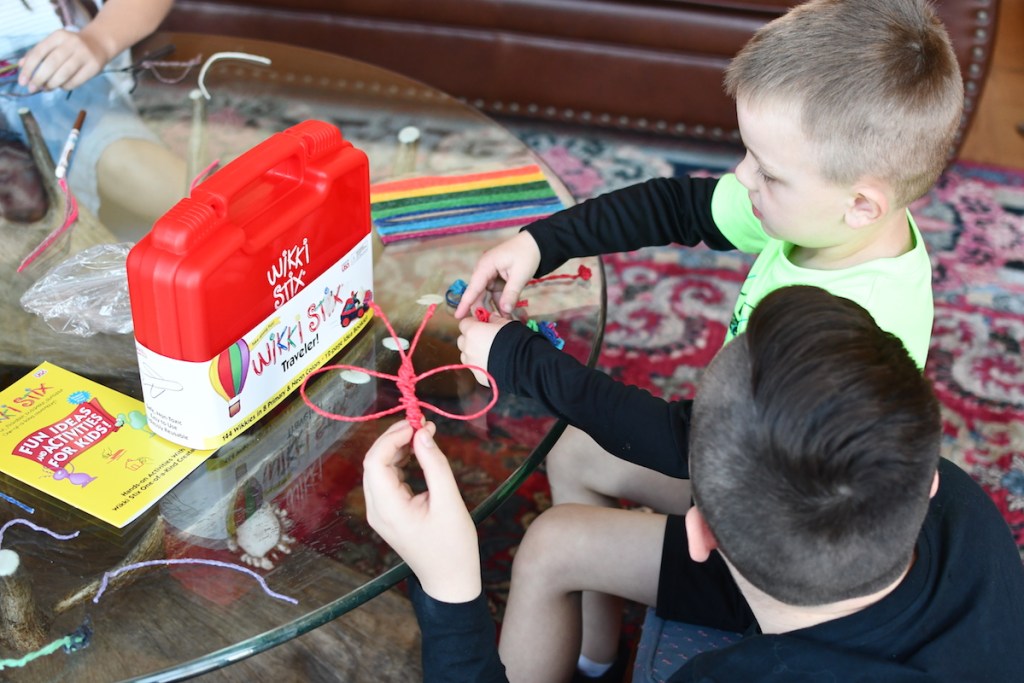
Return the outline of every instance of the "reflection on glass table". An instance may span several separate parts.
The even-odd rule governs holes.
[[[59,652],[2,673],[12,680],[176,680],[214,669],[298,637],[357,607],[371,611],[408,571],[366,525],[360,484],[362,455],[391,419],[351,424],[317,416],[296,393],[216,454],[138,520],[118,531],[0,475],[0,490],[37,508],[31,522],[78,537],[63,541],[19,527],[10,529],[2,542],[22,556],[18,572],[0,582],[5,602],[0,620],[0,658],[17,658],[90,624],[90,646],[68,654]],[[235,59],[217,60],[203,74],[210,99],[196,97],[198,68],[173,84],[142,73],[133,97],[143,120],[191,174],[231,160],[272,134],[311,117],[331,122],[370,158],[371,183],[412,176],[480,172],[541,163],[511,134],[481,114],[424,85],[375,67],[339,57],[260,41],[176,34],[155,36],[139,49],[142,54],[172,43],[176,51],[166,59],[181,63],[223,52],[240,52],[269,58],[270,65]],[[479,255],[515,232],[508,228],[376,244],[373,294],[400,336],[410,340],[423,319],[427,301],[443,300],[419,341],[413,361],[418,372],[458,362],[457,325],[442,297],[455,280],[468,278]],[[502,394],[493,410],[469,422],[436,417],[438,445],[449,455],[464,495],[478,522],[493,512],[538,465],[564,426],[532,401]],[[59,333],[18,305],[18,298],[45,269],[15,275],[4,260],[4,277],[14,284],[0,299],[11,332],[0,363],[6,385],[45,359],[141,399],[141,387],[131,334],[78,337]],[[598,259],[572,261],[557,272],[574,272],[583,263],[595,273],[591,280],[544,283],[529,290],[529,316],[556,322],[566,352],[584,363],[594,363],[603,331],[604,280]],[[333,371],[318,375],[309,382],[310,399],[330,412],[358,416],[396,406],[400,394],[392,382]],[[450,413],[471,414],[492,397],[467,371],[439,373],[417,384],[418,395]],[[130,215],[102,214],[59,246],[58,258],[95,244],[136,239],[149,228]],[[396,373],[399,357],[383,343],[388,334],[380,320],[376,320],[331,362]],[[203,559],[201,566],[159,564],[115,576],[95,603],[103,574],[131,563],[177,558]],[[266,593],[253,576],[216,565],[217,561],[246,568],[295,604]],[[0,501],[0,522],[26,515]],[[557,179],[547,173],[547,179],[566,204],[572,201]]]

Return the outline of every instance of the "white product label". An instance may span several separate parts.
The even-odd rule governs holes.
[[[267,318],[214,358],[201,362],[185,361],[164,356],[136,343],[148,424],[155,432],[171,441],[195,448],[218,448],[249,427],[298,387],[309,372],[321,366],[354,338],[371,319],[372,277],[371,241],[368,235],[344,257],[284,303]]]

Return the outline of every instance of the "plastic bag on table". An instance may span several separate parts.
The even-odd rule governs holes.
[[[21,296],[20,303],[24,309],[43,318],[54,331],[85,337],[100,333],[125,334],[134,331],[127,285],[126,258],[133,243],[97,244],[79,252],[55,267],[33,285]]]

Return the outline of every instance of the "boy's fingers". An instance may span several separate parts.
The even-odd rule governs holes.
[[[490,275],[479,269],[474,271],[457,307],[455,311],[454,316],[458,319],[464,318],[473,307],[479,304],[487,289],[487,285],[490,280]]]
[[[387,444],[395,448],[409,443],[412,437],[412,429],[407,420],[398,420],[387,428],[378,439],[379,443]]]
[[[519,300],[522,292],[525,288],[530,278],[528,276],[508,280],[501,294],[499,305],[499,310],[510,317]]]
[[[380,530],[380,526],[393,517],[412,496],[398,468],[401,461],[405,459],[403,451],[412,436],[412,429],[405,420],[400,420],[387,429],[369,449],[364,459],[363,488],[368,520],[373,528]]]
[[[474,327],[488,324],[478,320],[474,316],[470,316],[460,320],[458,326],[460,334],[456,341],[457,348],[464,353],[469,343],[469,336],[472,332]]]
[[[490,381],[487,376],[487,375],[469,364],[464,357],[461,360],[464,365],[468,365],[472,375],[478,384],[484,387],[490,387]]]
[[[367,452],[364,458],[364,470],[368,471],[372,468],[385,468],[395,465],[403,459],[402,448],[411,441],[412,429],[405,420],[400,420],[388,428],[374,443]]]
[[[413,440],[413,449],[421,468],[433,501],[455,497],[461,502],[461,494],[447,458],[437,445],[433,438],[435,430],[434,424],[428,422],[426,427],[418,431]]]
[[[477,320],[472,317],[468,317],[459,321],[459,327],[460,335],[456,341],[456,345],[460,353],[460,363],[468,366],[473,375],[475,380],[481,385],[485,387],[490,387],[490,382],[486,374],[479,369],[476,360],[469,357],[466,352],[466,348],[469,344],[468,335],[474,326],[489,324]]]
[[[468,368],[475,379],[482,387],[490,387],[490,381],[486,373],[470,362],[465,353],[461,353],[460,356],[460,363]]]
[[[411,427],[407,420],[397,420],[389,426],[385,431],[384,434],[387,434],[396,432],[411,431]]]

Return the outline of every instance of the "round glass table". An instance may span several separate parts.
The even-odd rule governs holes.
[[[13,576],[0,579],[0,658],[8,663],[3,680],[178,680],[221,668],[301,636],[359,607],[369,616],[409,571],[366,525],[360,485],[362,456],[393,418],[359,423],[339,422],[319,416],[295,393],[216,453],[139,518],[121,530],[113,528],[0,473],[0,491],[36,508],[32,515],[0,500],[0,524],[19,516],[60,533],[81,532],[65,542],[15,526],[6,532],[4,547],[17,550],[22,564]],[[371,184],[403,177],[472,173],[542,163],[502,126],[440,92],[391,72],[340,57],[262,41],[181,34],[157,34],[138,47],[136,55],[161,54],[156,73],[140,68],[132,96],[141,118],[163,148],[144,172],[164,173],[181,192],[217,159],[222,165],[273,134],[308,118],[329,121],[369,157]],[[44,258],[22,273],[13,272],[21,254],[2,260],[6,287],[0,303],[8,333],[0,364],[5,387],[46,360],[140,399],[142,393],[132,334],[105,333],[84,337],[61,333],[19,305],[21,294],[51,266],[91,245],[135,241],[149,228],[145,213],[110,210],[103,204],[96,215],[84,210],[78,224]],[[438,425],[437,440],[449,458],[475,520],[484,521],[531,474],[565,426],[532,401],[502,394],[491,411],[468,422],[428,414]],[[456,279],[468,279],[478,255],[515,232],[508,228],[374,244],[374,297],[401,337],[412,339],[429,302],[443,296]],[[604,325],[604,282],[597,258],[567,264],[557,272],[573,272],[581,263],[593,270],[592,280],[535,285],[529,292],[529,316],[556,322],[566,353],[589,365],[596,360]],[[335,371],[318,374],[307,386],[312,402],[335,413],[360,416],[398,404],[398,388],[382,378],[356,384]],[[419,396],[452,413],[470,414],[484,406],[492,395],[465,371],[440,373],[418,384]],[[443,302],[426,326],[413,358],[417,371],[459,362],[452,309]],[[399,356],[383,343],[389,334],[376,319],[331,362],[395,373]],[[118,574],[94,603],[104,573],[134,563],[178,558],[210,560],[250,568],[276,593],[296,600],[295,605],[266,593],[252,576],[210,564],[160,564]],[[84,626],[90,631],[87,647],[9,664]],[[572,200],[555,176],[545,176],[565,204]],[[115,173],[136,173],[130,163],[100,168]],[[210,99],[196,96],[200,74]],[[38,235],[29,234],[18,245],[26,249]],[[374,644],[387,655],[387,636]]]

